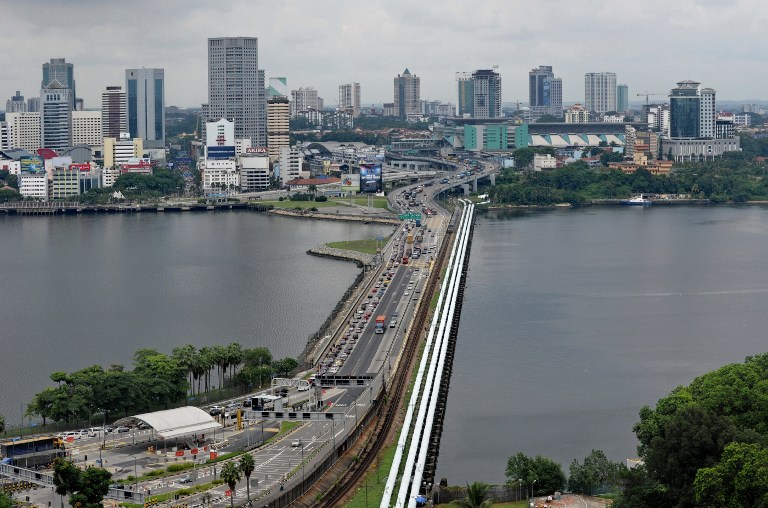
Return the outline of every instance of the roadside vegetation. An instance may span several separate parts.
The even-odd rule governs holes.
[[[374,239],[354,240],[346,241],[330,242],[326,244],[329,247],[338,249],[349,250],[375,255],[381,247],[387,243],[388,237],[381,241]]]
[[[209,401],[217,400],[270,384],[271,377],[289,375],[299,364],[294,358],[274,359],[267,347],[245,348],[237,342],[226,346],[220,345],[197,347],[190,345],[176,347],[169,356],[154,349],[140,349],[134,353],[133,370],[128,370],[122,365],[114,364],[107,368],[96,365],[71,373],[55,372],[49,378],[56,384],[36,394],[26,408],[26,416],[42,418],[44,425],[51,421],[69,424],[93,421],[96,415],[99,422],[142,412],[169,408],[198,402],[198,398],[204,397]]]

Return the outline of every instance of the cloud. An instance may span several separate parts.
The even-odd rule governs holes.
[[[28,97],[39,94],[42,63],[59,56],[74,64],[78,93],[89,107],[99,107],[102,88],[123,82],[126,67],[161,67],[166,70],[166,103],[194,107],[207,100],[207,37],[259,36],[260,64],[268,76],[286,76],[290,87],[315,86],[328,104],[335,103],[339,84],[354,81],[361,82],[363,103],[392,101],[392,79],[406,67],[421,77],[422,97],[455,102],[454,72],[501,65],[504,101],[528,100],[527,71],[541,64],[551,65],[562,79],[566,101],[583,101],[583,74],[592,71],[615,71],[620,82],[629,84],[631,95],[643,90],[667,92],[677,80],[691,78],[717,89],[719,98],[761,98],[768,71],[763,64],[763,48],[768,45],[763,28],[768,20],[768,5],[758,0],[692,0],[629,2],[554,0],[488,0],[473,3],[460,0],[286,1],[242,0],[215,3],[199,0],[133,0],[125,3],[112,0],[3,0],[5,49],[0,57],[0,102],[19,90]],[[52,22],[40,23],[41,13]]]

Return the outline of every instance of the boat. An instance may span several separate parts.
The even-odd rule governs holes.
[[[621,200],[621,205],[630,206],[651,206],[652,202],[651,200],[642,196],[637,196],[630,199]]]

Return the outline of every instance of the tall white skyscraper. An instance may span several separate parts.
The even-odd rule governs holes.
[[[350,114],[356,119],[360,113],[361,96],[360,91],[360,83],[351,83],[349,84],[343,84],[339,86],[339,98],[338,107],[340,111]]]
[[[165,111],[164,88],[164,69],[138,69],[129,69],[125,71],[127,103],[127,117],[128,131],[132,138],[140,138],[144,140],[143,147],[156,148],[163,147],[165,143]]]
[[[295,118],[300,112],[312,110],[322,111],[323,107],[323,100],[319,97],[316,89],[312,87],[301,87],[297,90],[292,90],[291,93],[290,110],[291,118]]]
[[[264,71],[258,69],[258,39],[253,37],[208,38],[208,101],[206,109],[206,116],[209,121],[217,121],[223,118],[234,122],[236,139],[250,139],[254,147],[266,147],[266,93]]]
[[[589,73],[585,74],[585,108],[591,112],[604,113],[617,110],[616,92],[617,86],[615,73],[607,72],[602,72],[598,73]]]

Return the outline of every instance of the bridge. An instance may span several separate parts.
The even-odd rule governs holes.
[[[460,163],[449,161],[439,158],[432,157],[404,155],[387,151],[386,156],[386,160],[390,166],[395,169],[399,169],[409,171],[425,171],[430,169],[440,171],[453,171],[460,168]]]

